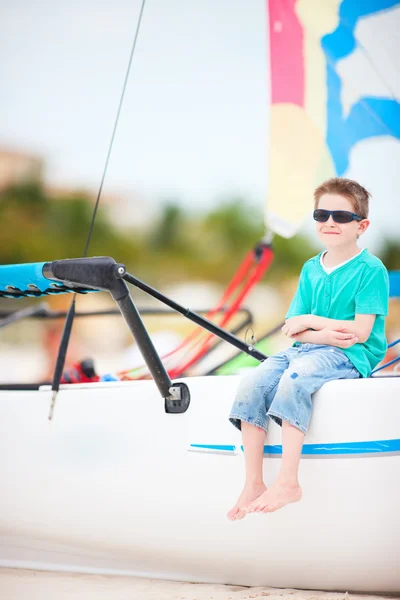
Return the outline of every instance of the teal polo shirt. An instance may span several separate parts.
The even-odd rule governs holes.
[[[348,348],[342,350],[360,373],[362,377],[368,377],[377,364],[384,358],[387,348],[385,333],[385,318],[388,314],[389,282],[387,270],[381,261],[364,249],[354,258],[329,274],[325,272],[320,263],[321,253],[307,261],[302,268],[297,290],[285,318],[307,314],[312,314],[332,319],[343,320],[354,320],[356,314],[375,314],[376,318],[370,335],[366,343],[358,343]],[[293,345],[300,345],[299,341]]]

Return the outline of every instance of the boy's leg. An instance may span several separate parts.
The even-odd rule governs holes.
[[[241,429],[244,450],[246,477],[244,487],[236,503],[228,513],[228,518],[232,520],[239,520],[245,516],[244,507],[248,505],[266,490],[262,473],[263,466],[264,444],[267,426],[267,412],[276,392],[278,382],[289,362],[285,352],[269,358],[243,379],[240,385],[231,411],[230,420],[237,428]]]
[[[265,430],[242,421],[241,427],[244,450],[246,477],[244,487],[236,503],[228,513],[227,517],[231,520],[241,520],[246,514],[243,508],[249,505],[267,489],[263,481],[262,473],[264,449]]]
[[[281,469],[276,482],[248,507],[248,512],[272,512],[289,503],[298,501],[301,497],[301,490],[298,480],[298,468],[305,435],[310,421],[312,405],[311,395],[329,380],[358,378],[359,374],[352,364],[341,350],[328,346],[318,346],[307,344],[291,361],[289,367],[282,376],[272,403],[268,412],[269,416],[282,425],[282,460]]]
[[[302,448],[305,435],[301,430],[284,421],[282,423],[282,465],[277,479],[271,487],[254,501],[248,508],[247,512],[273,512],[281,508],[287,504],[299,501],[301,499],[302,491],[298,481],[298,471]]]

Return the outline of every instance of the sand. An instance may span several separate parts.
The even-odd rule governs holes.
[[[76,574],[4,568],[0,570],[0,600],[67,600],[71,599],[94,600],[241,600],[249,599],[294,600],[388,600],[388,596],[378,596],[333,592],[313,591],[259,587],[226,586],[222,585],[188,583],[116,576]]]

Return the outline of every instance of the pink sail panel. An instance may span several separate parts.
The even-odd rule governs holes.
[[[305,92],[303,46],[303,30],[295,11],[296,0],[288,0],[284,2],[277,0],[269,0],[269,7],[270,64],[271,98],[272,104],[289,102],[303,107]]]

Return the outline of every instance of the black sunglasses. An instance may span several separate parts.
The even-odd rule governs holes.
[[[349,223],[354,220],[359,221],[364,219],[360,216],[352,212],[341,210],[333,210],[333,211],[322,209],[315,209],[313,215],[314,220],[318,222],[327,222],[331,214],[334,222],[341,224]]]

